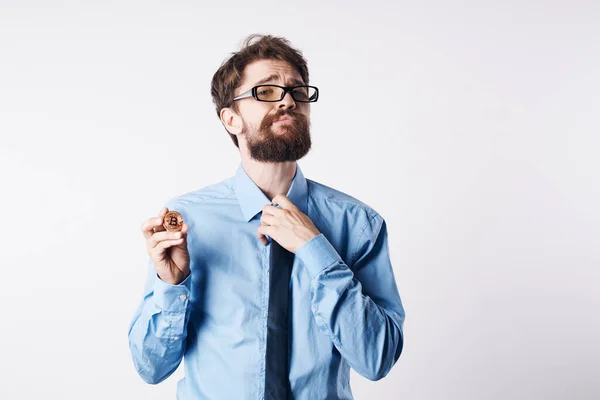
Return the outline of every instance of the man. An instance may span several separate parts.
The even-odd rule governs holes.
[[[185,355],[185,377],[177,385],[177,399],[353,399],[348,377],[350,367],[371,381],[385,377],[400,356],[403,346],[403,324],[405,315],[389,259],[386,224],[382,217],[367,205],[350,196],[305,178],[296,162],[308,153],[311,143],[309,130],[310,104],[318,99],[318,88],[310,86],[305,58],[283,38],[253,35],[214,74],[211,90],[219,117],[242,157],[236,175],[219,183],[171,199],[158,215],[141,225],[150,258],[143,299],[134,316],[129,329],[130,350],[137,372],[146,382],[156,384],[171,376]],[[170,209],[180,212],[185,222],[180,233],[166,231],[162,226],[163,218]]]

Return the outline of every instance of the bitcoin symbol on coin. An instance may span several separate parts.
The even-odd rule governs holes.
[[[166,230],[173,232],[177,231],[181,231],[183,224],[183,217],[179,212],[175,211],[170,211],[164,216],[163,221],[163,225]]]

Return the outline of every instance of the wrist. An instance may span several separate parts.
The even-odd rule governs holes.
[[[190,271],[186,272],[188,273],[183,272],[169,278],[164,278],[157,273],[157,275],[159,279],[168,284],[173,285],[179,285],[190,275]]]

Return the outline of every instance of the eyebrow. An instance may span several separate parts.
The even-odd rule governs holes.
[[[260,80],[253,85],[255,86],[260,85],[276,79],[279,77],[277,74],[273,74],[269,76]],[[305,85],[305,83],[301,80],[295,78],[291,78],[290,81],[291,82],[296,85]]]

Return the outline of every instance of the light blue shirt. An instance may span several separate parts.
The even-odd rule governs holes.
[[[256,235],[264,205],[273,204],[248,176],[240,163],[235,176],[213,185],[175,197],[165,204],[168,209],[179,211],[190,228],[187,235],[191,273],[180,285],[171,285],[158,278],[152,262],[148,261],[148,275],[142,300],[134,315],[129,328],[129,345],[135,368],[145,382],[156,384],[171,376],[184,357],[185,376],[177,385],[177,400],[264,399],[267,319],[269,295],[269,267],[271,239],[266,246],[260,243]],[[403,326],[405,315],[389,257],[386,223],[376,211],[353,197],[304,177],[297,163],[296,172],[287,196],[314,224],[321,233],[297,249],[290,279],[290,318],[289,381],[295,400],[353,399],[350,386],[350,368],[370,380],[378,380],[387,375],[400,356],[403,346]]]

